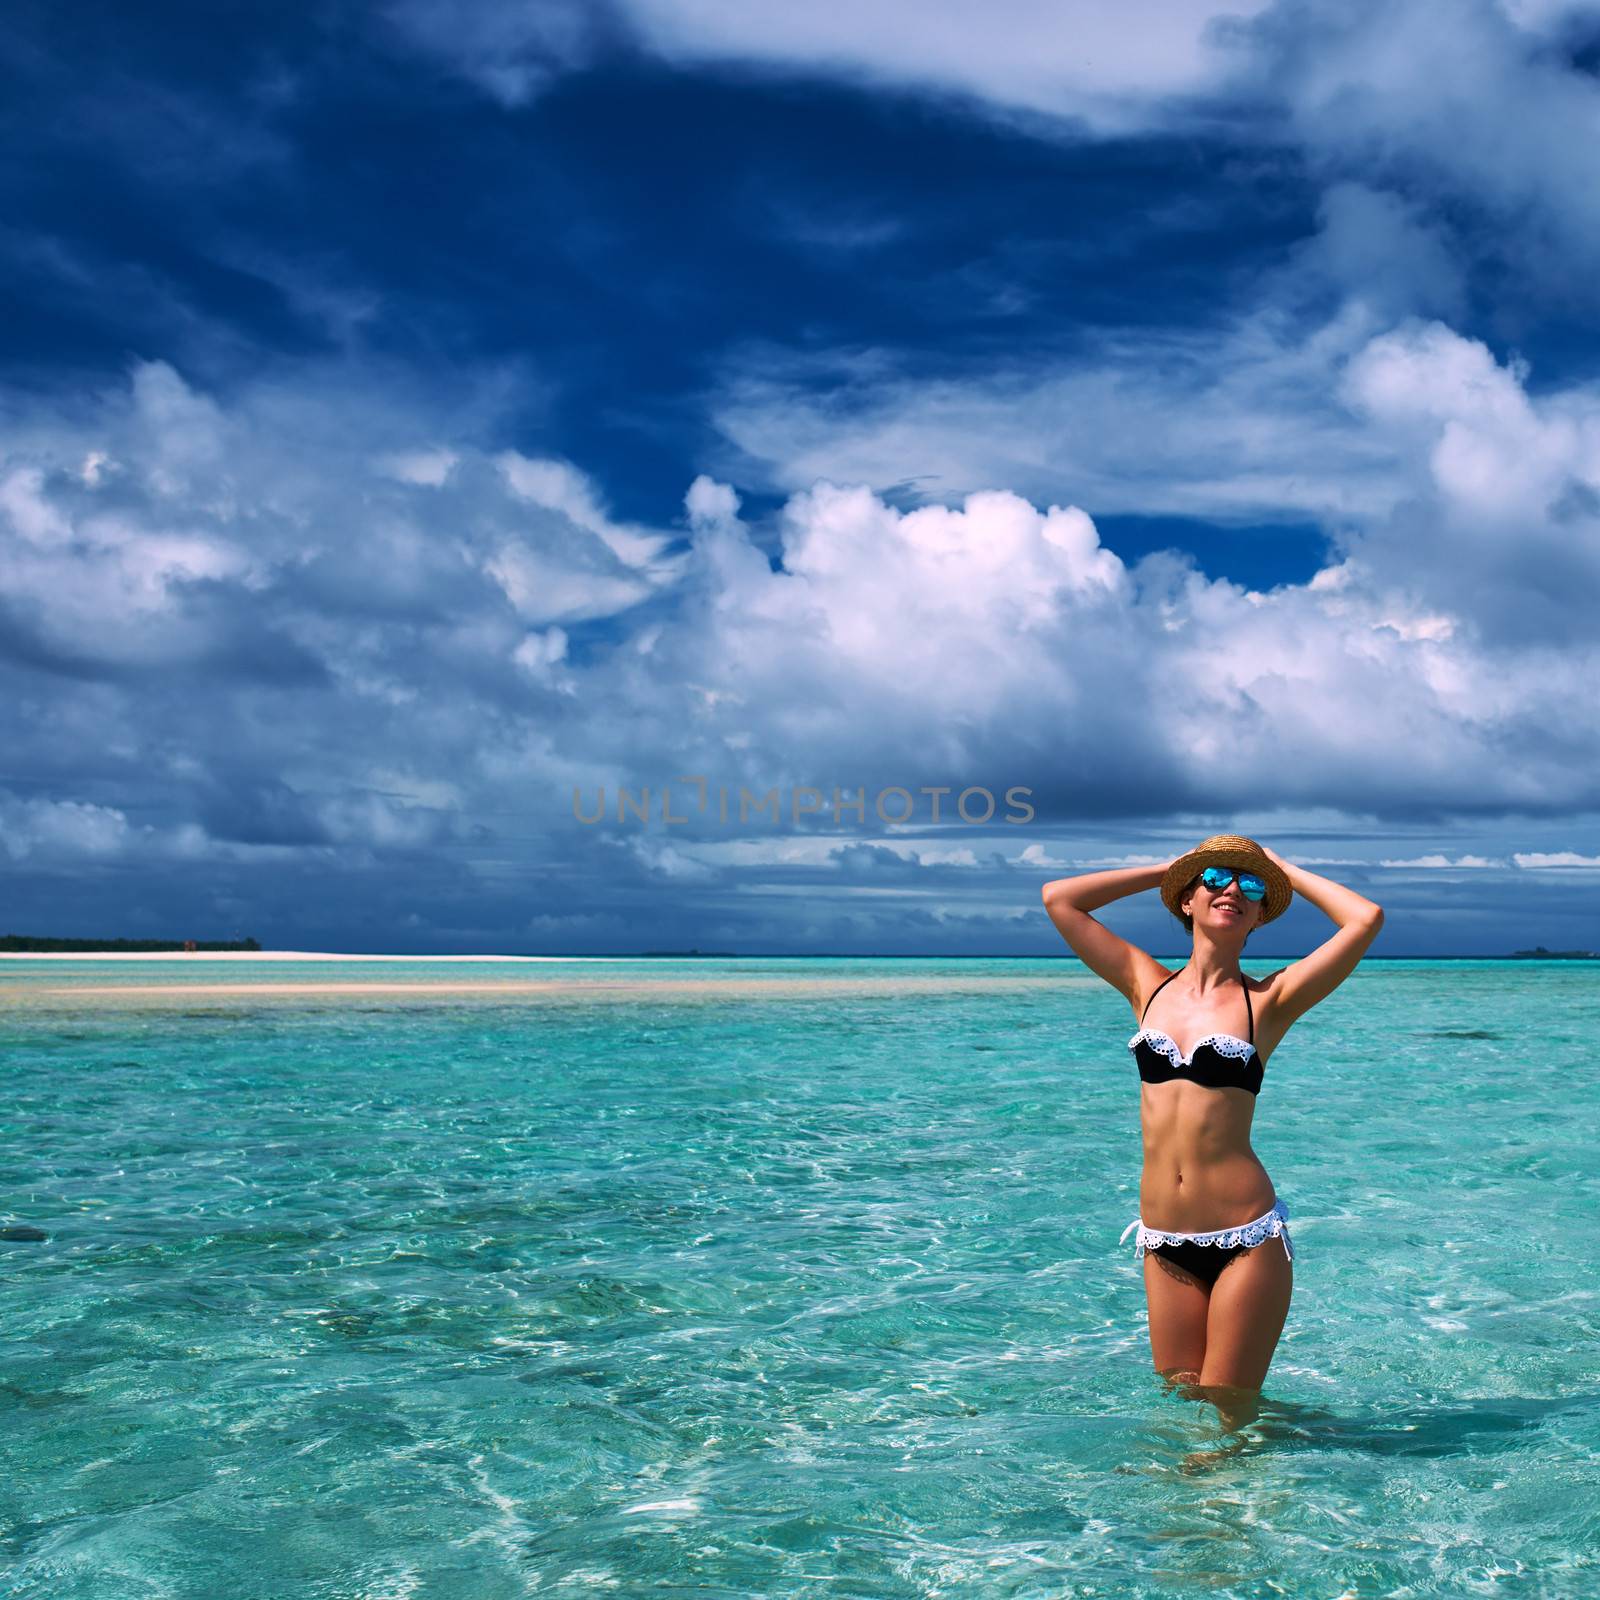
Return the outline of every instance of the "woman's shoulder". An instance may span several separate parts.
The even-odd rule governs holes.
[[[1140,952],[1141,957],[1136,978],[1135,992],[1126,996],[1132,1005],[1136,1019],[1142,1018],[1144,1012],[1157,990],[1178,973],[1183,968],[1169,969],[1146,953]]]

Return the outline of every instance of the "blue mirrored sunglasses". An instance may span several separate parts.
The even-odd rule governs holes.
[[[1205,869],[1201,875],[1201,882],[1211,891],[1218,892],[1226,888],[1237,876],[1240,892],[1251,901],[1262,901],[1267,891],[1267,886],[1263,879],[1252,873],[1240,871],[1231,868],[1211,866]]]

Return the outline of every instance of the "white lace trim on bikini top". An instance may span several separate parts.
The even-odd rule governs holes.
[[[1201,1233],[1164,1232],[1143,1227],[1141,1218],[1137,1218],[1125,1228],[1119,1243],[1124,1242],[1131,1231],[1138,1227],[1137,1253],[1141,1255],[1146,1248],[1158,1245],[1187,1243],[1212,1244],[1225,1248],[1238,1245],[1253,1246],[1271,1237],[1286,1234],[1287,1206],[1280,1198],[1268,1213],[1240,1227]],[[1290,1248],[1286,1239],[1286,1250]]]
[[[1127,1042],[1130,1051],[1142,1040],[1146,1040],[1160,1053],[1167,1056],[1175,1068],[1190,1065],[1201,1047],[1210,1044],[1223,1056],[1243,1060],[1255,1053],[1255,1046],[1250,1042],[1228,1034],[1215,1033],[1200,1040],[1193,1046],[1189,1058],[1183,1058],[1175,1041],[1157,1030],[1142,1028]]]

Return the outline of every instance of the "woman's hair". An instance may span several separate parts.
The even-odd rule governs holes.
[[[1197,874],[1184,885],[1177,898],[1180,904],[1195,890],[1200,880]],[[1183,925],[1187,934],[1193,935],[1193,917],[1188,914],[1179,912],[1175,914]]]
[[[1197,889],[1201,880],[1201,874],[1197,873],[1184,887],[1177,898],[1181,902]],[[1190,914],[1177,913],[1178,917],[1185,929],[1186,933],[1192,936],[1193,932],[1193,918]],[[1251,933],[1256,930],[1253,926],[1246,934],[1243,942],[1247,943]]]

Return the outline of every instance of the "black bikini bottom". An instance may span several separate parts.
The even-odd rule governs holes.
[[[1136,1255],[1141,1256],[1149,1250],[1162,1255],[1206,1284],[1211,1286],[1230,1261],[1246,1250],[1256,1248],[1272,1236],[1281,1238],[1286,1256],[1292,1262],[1294,1254],[1287,1227],[1288,1207],[1279,1196],[1269,1211],[1239,1227],[1192,1233],[1148,1229],[1138,1217],[1123,1231],[1122,1240],[1137,1229]]]
[[[1213,1284],[1229,1262],[1249,1249],[1260,1247],[1243,1245],[1230,1248],[1221,1248],[1211,1245],[1185,1244],[1166,1244],[1150,1247],[1150,1252],[1164,1257],[1209,1286]]]

